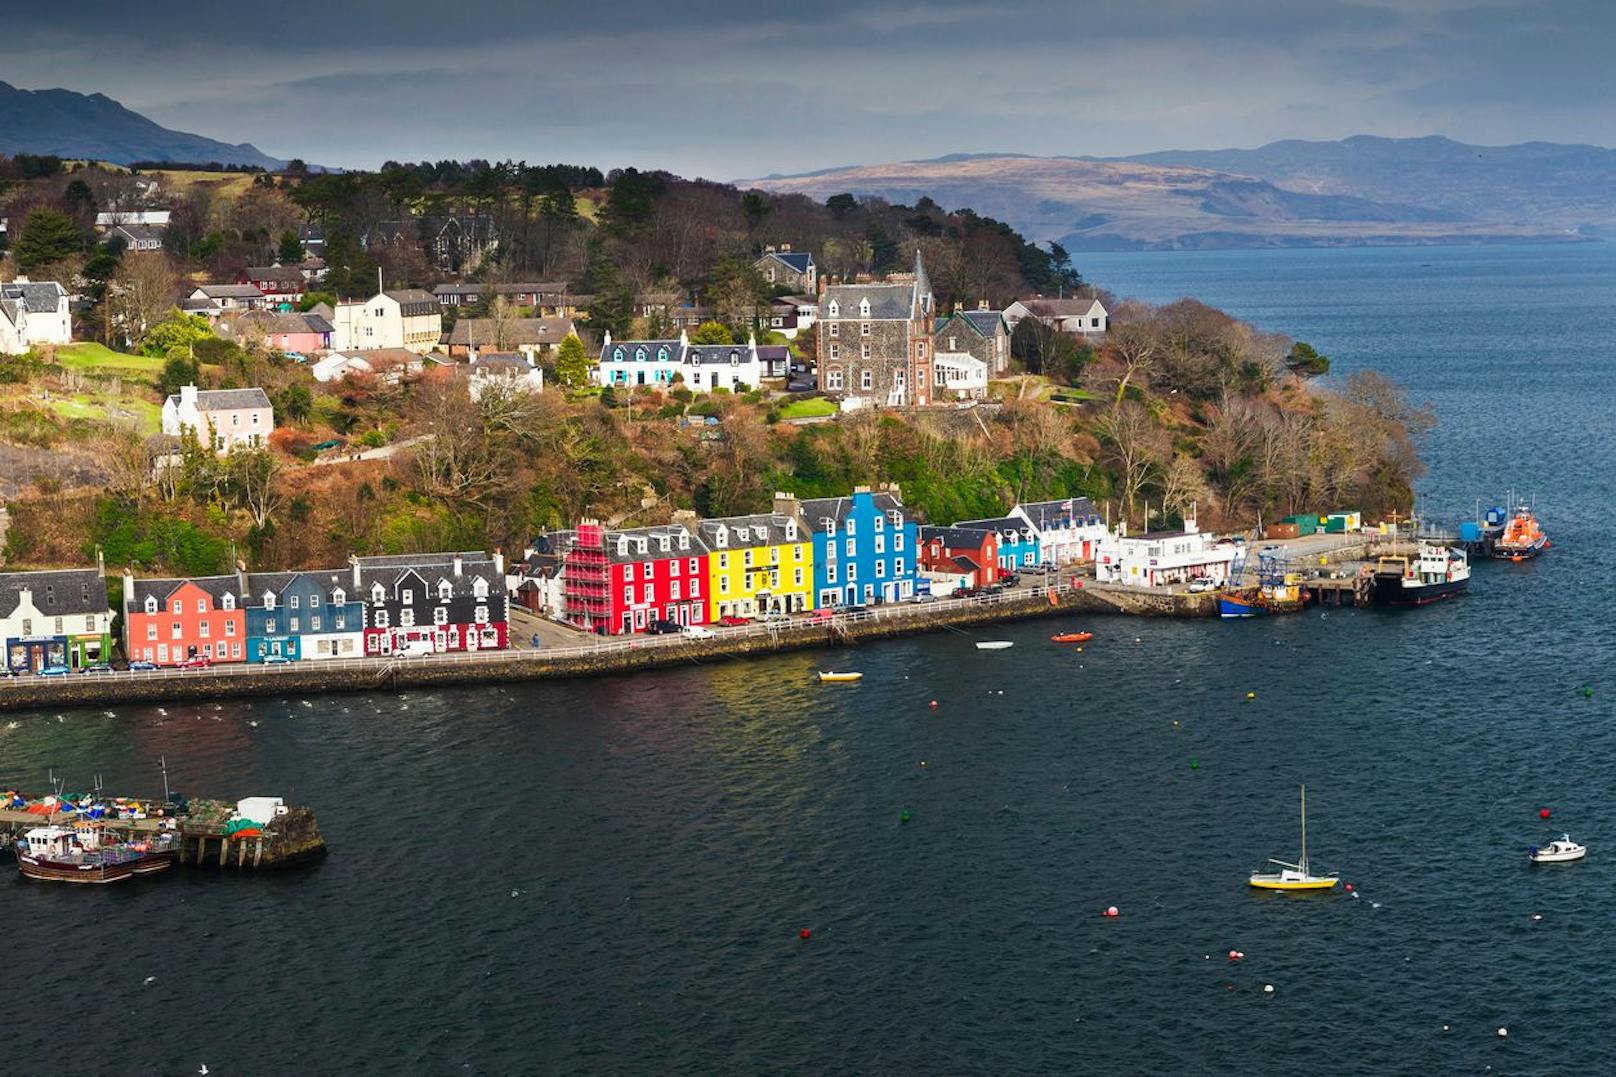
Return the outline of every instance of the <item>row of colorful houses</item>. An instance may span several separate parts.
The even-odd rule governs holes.
[[[478,552],[352,558],[344,568],[167,579],[123,577],[123,641],[126,658],[167,667],[189,663],[252,663],[504,649],[508,642],[508,603],[502,557]]]
[[[679,512],[670,524],[617,530],[587,519],[575,529],[544,534],[534,541],[511,583],[518,601],[525,607],[598,634],[618,635],[832,608],[856,608],[910,600],[920,595],[988,587],[1015,570],[1091,559],[1106,527],[1086,498],[1021,505],[1004,518],[963,522],[947,528],[919,525],[907,511],[895,484],[877,488],[859,487],[844,497],[803,499],[776,493],[771,513],[712,519]]]

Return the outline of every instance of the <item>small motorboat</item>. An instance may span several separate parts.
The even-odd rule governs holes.
[[[975,647],[980,650],[1000,650],[1007,649],[1013,646],[1013,641],[983,641],[975,643]]]
[[[1545,863],[1568,862],[1579,860],[1586,856],[1587,848],[1572,841],[1567,833],[1560,838],[1550,842],[1544,847],[1532,846],[1528,852],[1528,859],[1534,863]]]
[[[1090,632],[1074,632],[1058,634],[1051,637],[1052,642],[1061,643],[1078,643],[1087,642],[1093,639],[1093,634]]]
[[[823,683],[848,683],[860,681],[863,676],[862,672],[842,672],[820,671],[817,675],[819,681]]]

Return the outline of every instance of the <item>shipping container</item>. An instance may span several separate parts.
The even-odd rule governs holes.
[[[1340,513],[1333,513],[1326,517],[1325,524],[1326,533],[1345,533],[1359,530],[1361,526],[1361,515],[1357,512],[1342,512]]]
[[[1318,533],[1321,527],[1321,517],[1317,514],[1306,513],[1292,515],[1285,518],[1283,522],[1289,524],[1293,524],[1297,526],[1301,535],[1310,536]]]
[[[1264,531],[1264,537],[1269,540],[1291,539],[1298,538],[1300,533],[1297,525],[1293,523],[1270,524]]]
[[[1471,521],[1461,523],[1459,531],[1459,537],[1461,541],[1469,543],[1479,542],[1481,538],[1481,527],[1479,523]]]

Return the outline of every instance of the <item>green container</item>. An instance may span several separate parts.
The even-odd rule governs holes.
[[[1296,514],[1285,518],[1283,522],[1289,524],[1295,524],[1298,528],[1300,535],[1309,536],[1316,534],[1320,526],[1321,517],[1317,514]]]
[[[1325,531],[1332,534],[1341,533],[1345,533],[1348,529],[1349,516],[1344,515],[1332,515],[1325,518]]]

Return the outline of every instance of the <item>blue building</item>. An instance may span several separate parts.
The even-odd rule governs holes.
[[[347,570],[319,570],[303,572],[253,573],[245,576],[243,606],[246,612],[247,662],[260,663],[273,656],[293,661],[364,656],[364,609]]]
[[[861,485],[848,497],[799,500],[789,495],[776,494],[774,511],[796,518],[800,529],[812,537],[815,608],[861,606],[909,600],[914,596],[919,556],[916,523],[906,514],[897,486],[887,486],[875,492]]]
[[[959,522],[953,525],[956,529],[976,531],[992,531],[998,535],[998,559],[1001,572],[1017,572],[1034,567],[1040,563],[1040,538],[1038,530],[1028,521],[1017,517],[1000,518]]]

